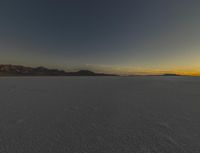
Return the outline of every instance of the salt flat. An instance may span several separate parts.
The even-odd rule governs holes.
[[[0,77],[0,153],[200,153],[200,78],[196,77]]]

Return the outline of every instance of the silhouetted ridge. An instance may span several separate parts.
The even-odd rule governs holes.
[[[168,73],[170,74],[164,74],[161,76],[182,76],[177,74],[172,74]]]
[[[111,74],[97,73],[87,70],[82,70],[75,72],[66,72],[62,70],[54,69],[50,69],[43,67],[37,67],[35,68],[22,66],[16,65],[0,65],[0,76],[116,76]]]

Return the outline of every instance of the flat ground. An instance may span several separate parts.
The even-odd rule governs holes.
[[[90,77],[6,77],[0,77],[0,153],[200,153],[200,78],[190,77]]]

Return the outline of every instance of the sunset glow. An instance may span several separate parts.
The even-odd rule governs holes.
[[[1,24],[0,29],[0,64],[11,64],[29,66],[44,66],[50,68],[56,68],[66,70],[88,69],[102,72],[126,75],[143,74],[150,74],[173,73],[185,75],[200,75],[200,29],[200,1],[184,1],[180,4],[179,0],[159,1],[131,1],[127,2],[117,1],[102,1],[96,2],[90,1],[86,3],[80,0],[76,1],[70,1],[57,3],[52,1],[37,1],[27,2],[26,1],[9,3],[8,1],[1,2],[0,9]]]

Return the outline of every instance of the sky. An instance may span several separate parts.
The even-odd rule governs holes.
[[[84,69],[88,69],[100,72],[123,74],[147,74],[174,73],[200,75],[200,0],[101,0],[16,0],[0,0],[0,64],[13,64],[29,66],[45,66],[51,68],[57,68],[67,70]]]

